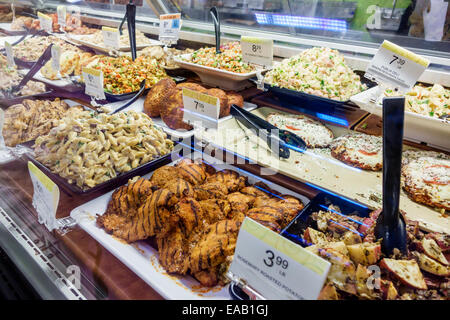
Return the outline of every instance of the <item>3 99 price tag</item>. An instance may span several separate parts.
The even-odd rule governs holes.
[[[44,14],[40,12],[38,12],[38,18],[40,22],[40,25],[41,29],[49,33],[52,33],[53,31],[53,21],[51,17]]]
[[[260,65],[266,67],[271,67],[273,62],[273,39],[267,39],[254,37],[250,37],[242,36],[241,38],[242,58],[243,62],[248,63]]]
[[[11,45],[9,42],[5,41],[5,50],[6,54],[7,66],[11,68],[15,66],[14,56],[13,54],[13,50]]]
[[[112,28],[103,26],[102,29],[103,40],[105,47],[111,47],[109,48],[119,49],[120,47],[120,37],[119,30],[116,28]]]
[[[159,38],[160,41],[177,41],[179,38],[179,31],[181,27],[181,16],[180,12],[175,14],[170,14],[160,15],[160,19]]]
[[[100,70],[89,68],[83,67],[82,72],[83,79],[85,84],[85,93],[97,99],[102,100],[106,99],[104,91],[103,82],[103,72]]]
[[[191,125],[201,124],[204,128],[218,128],[218,122],[220,110],[220,102],[218,98],[210,95],[205,94],[192,90],[185,88],[182,89],[183,101],[184,108],[183,111],[183,121]]]
[[[267,299],[306,299],[310,300],[317,299],[327,277],[331,264],[327,261],[317,256],[298,245],[249,218],[245,218],[238,235],[233,261],[229,270],[235,276],[244,280],[251,287]]]
[[[382,44],[370,63],[364,76],[369,79],[398,89],[404,92],[409,91],[415,84],[419,78],[429,65],[429,61],[414,53],[386,40]]]
[[[59,189],[56,184],[32,163],[29,160],[28,167],[34,190],[32,203],[38,214],[38,219],[39,223],[44,224],[50,232],[58,226],[56,218],[56,213],[58,206],[60,194]]]

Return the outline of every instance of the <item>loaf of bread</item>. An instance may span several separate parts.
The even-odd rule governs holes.
[[[160,110],[162,119],[166,125],[170,128],[175,130],[182,129],[191,130],[192,126],[184,122],[183,121],[183,113],[184,115],[183,107],[182,88],[175,88],[171,93],[167,100],[168,101],[164,103],[164,107]]]
[[[230,109],[232,104],[234,104],[242,108],[243,108],[244,104],[244,100],[242,96],[234,91],[227,91],[228,102],[229,108]]]
[[[150,117],[160,117],[161,108],[164,108],[169,97],[172,93],[172,91],[176,89],[176,83],[170,78],[164,78],[154,85],[152,87],[148,93],[145,100],[144,105],[144,112]]]

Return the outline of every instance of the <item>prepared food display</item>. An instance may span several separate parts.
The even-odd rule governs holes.
[[[55,126],[48,134],[39,136],[35,141],[34,147],[35,159],[48,168],[54,173],[83,189],[91,188],[101,183],[109,180],[123,173],[131,170],[154,159],[170,153],[174,147],[173,143],[162,130],[153,125],[152,120],[144,113],[132,111],[114,114],[98,113],[94,111],[79,111],[69,115],[56,122]]]
[[[104,80],[104,87],[105,91],[114,94],[119,94],[130,93],[139,90],[141,82],[145,79],[146,81],[146,88],[149,88],[162,79],[168,77],[165,71],[158,62],[157,60],[144,56],[137,57],[134,61],[129,57],[125,56],[117,57],[100,56],[96,61],[97,62],[91,64],[93,68],[101,70],[103,72]]]
[[[402,167],[403,184],[403,188],[410,197],[415,201],[436,208],[450,211],[450,156],[441,159],[434,157],[424,156],[412,160]]]
[[[160,117],[168,127],[175,130],[180,129],[191,130],[192,126],[183,121],[184,107],[182,95],[182,88],[186,88],[219,98],[220,106],[219,117],[221,118],[229,115],[231,106],[233,104],[243,107],[243,100],[242,96],[232,91],[227,92],[223,90],[215,88],[208,89],[198,84],[187,82],[176,85],[172,79],[167,78],[160,81],[151,88],[144,102],[144,110],[149,116],[154,117],[162,116]]]
[[[84,36],[80,37],[79,40],[97,45],[104,45],[103,35],[101,30],[95,30],[95,32],[91,34]],[[139,46],[150,45],[151,41],[140,31],[136,29],[136,45]],[[122,34],[119,38],[119,43],[121,47],[128,47],[130,46],[128,30],[124,28],[122,30]]]
[[[292,132],[303,139],[309,148],[321,148],[328,147],[334,138],[333,132],[320,122],[304,115],[298,115],[290,114],[292,115],[277,113],[272,113],[267,116],[267,121],[278,128]]]
[[[61,53],[60,60],[60,68],[58,76],[58,71],[54,70],[52,66],[52,61],[50,60],[42,67],[40,71],[42,75],[46,78],[50,80],[55,80],[59,78],[59,75],[63,78],[73,75],[78,76],[82,74],[82,68],[87,66],[94,61],[98,57],[89,52],[81,52],[68,50]]]
[[[347,101],[350,97],[367,89],[367,86],[361,82],[360,78],[346,63],[343,55],[339,51],[323,47],[316,47],[306,50],[290,58],[283,60],[265,75],[264,81],[272,86],[288,89],[339,101]]]
[[[242,50],[239,42],[230,42],[220,46],[221,53],[217,54],[215,47],[202,48],[193,52],[188,58],[183,58],[184,61],[204,66],[228,71],[236,73],[249,73],[255,71],[255,67],[242,61]]]
[[[76,52],[80,53],[83,52],[81,49],[57,37],[53,36],[35,36],[37,37],[28,38],[24,40],[18,44],[13,48],[14,56],[16,58],[24,61],[31,62],[37,61],[47,48],[50,44],[57,45],[60,47],[62,53],[66,51]]]
[[[1,99],[5,98],[5,93],[11,91],[11,89],[19,84],[23,77],[23,76],[19,74],[16,67],[8,67],[6,60],[6,57],[0,54],[0,97]],[[19,96],[27,96],[45,92],[46,91],[45,84],[40,82],[32,81],[28,81],[24,87],[20,88],[18,92],[10,92],[14,95]]]
[[[52,128],[56,126],[59,120],[66,116],[82,109],[81,107],[71,107],[65,102],[57,98],[54,100],[35,100],[25,99],[22,103],[10,106],[5,112],[5,121],[2,133],[7,146],[13,147],[18,144],[34,140],[41,136],[49,133]]]
[[[385,256],[381,250],[381,243],[375,239],[374,230],[380,210],[371,212],[368,218],[355,215],[344,215],[338,206],[331,204],[323,210],[319,210],[311,214],[302,225],[303,232],[302,237],[307,250],[329,261],[331,265],[326,282],[318,299],[330,300],[351,299],[389,300],[443,300],[448,299],[450,278],[450,272],[449,263],[445,255],[449,252],[450,236],[442,233],[423,233],[418,226],[418,222],[406,219],[407,239],[407,252],[404,256],[395,248],[393,256]],[[376,266],[381,271],[380,276],[371,286],[368,280],[373,273],[368,268]]]
[[[174,166],[165,166],[156,170],[149,179],[139,178],[115,190],[104,214],[97,217],[97,225],[116,238],[130,243],[146,239],[153,239],[159,254],[159,262],[167,273],[181,275],[190,274],[204,286],[209,287],[224,283],[224,274],[232,261],[238,233],[243,219],[247,216],[276,232],[280,232],[298,213],[303,207],[303,203],[293,196],[280,194],[261,183],[253,185],[249,184],[246,177],[228,169],[217,171],[205,162],[183,159]]]
[[[98,31],[98,29],[90,28],[86,26],[81,23],[78,18],[67,13],[66,16],[66,24],[63,28],[63,31],[75,34],[90,34],[94,33]],[[39,19],[35,19],[31,17],[25,16],[19,16],[11,23],[11,29],[18,31],[22,30],[25,28],[31,30],[36,30],[36,31],[41,29]],[[53,32],[61,32],[60,28],[60,24],[58,24],[58,20],[57,13],[48,13],[47,15],[52,18],[52,28]]]
[[[144,55],[149,56],[157,60],[163,67],[168,68],[177,68],[178,66],[176,62],[174,61],[173,57],[176,56],[191,53],[195,51],[192,49],[187,49],[181,50],[174,48],[164,48],[164,49],[160,46],[150,46],[138,52],[138,55]]]
[[[366,170],[379,171],[382,169],[382,137],[364,134],[365,133],[350,133],[336,138],[331,144],[331,155],[335,158],[351,166]]]
[[[412,90],[408,92],[404,95],[405,99],[405,111],[413,112],[419,114],[435,118],[444,119],[449,119],[450,115],[450,91],[437,83],[432,86],[415,85]],[[397,92],[391,89],[386,89],[384,92],[384,96],[389,97],[400,95]]]

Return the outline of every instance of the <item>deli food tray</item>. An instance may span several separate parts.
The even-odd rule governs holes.
[[[450,119],[442,119],[431,117],[413,112],[405,111],[404,130],[404,136],[405,138],[419,143],[424,142],[431,145],[445,150],[450,151],[450,144],[448,138],[450,130]],[[371,98],[377,93],[378,87],[374,87],[366,91],[360,93],[351,97],[351,101],[363,109],[371,113],[382,117],[382,110],[381,99],[374,103],[371,102]]]
[[[227,286],[217,286],[210,289],[200,286],[199,282],[190,276],[168,275],[159,263],[157,250],[151,246],[145,241],[139,241],[133,244],[127,244],[114,238],[96,225],[96,215],[102,215],[105,211],[113,191],[101,196],[74,209],[69,215],[76,220],[79,226],[135,273],[162,296],[166,299],[231,299]],[[194,153],[192,159],[203,158],[206,162],[211,163],[217,170],[226,169],[236,170],[241,175],[247,176],[250,183],[263,182],[270,188],[284,194],[289,194],[298,198],[306,205],[309,203],[309,199],[292,191],[277,185],[259,177],[230,165],[224,163],[212,157],[198,153]],[[151,177],[152,173],[144,175],[145,179]],[[169,165],[175,165],[179,160],[178,158]]]
[[[89,41],[89,37],[91,37],[94,35],[77,35],[67,34],[66,38],[72,41],[102,52],[108,53],[114,49],[106,47],[102,44],[96,44],[92,42]],[[147,38],[149,42],[144,44],[140,43],[136,43],[136,49],[138,50],[143,49],[149,46],[163,45],[163,43],[157,40]],[[128,46],[122,46],[117,50],[120,51],[130,51],[132,47]]]
[[[247,80],[251,78],[256,76],[257,71],[252,72],[248,73],[237,73],[210,67],[204,66],[197,64],[185,61],[182,59],[187,59],[191,57],[191,53],[178,56],[176,56],[172,59],[181,67],[192,71],[196,73],[200,78],[203,83],[210,86],[215,87],[217,86],[225,90],[234,90],[238,91],[248,86]],[[263,73],[269,70],[265,69],[260,71]]]

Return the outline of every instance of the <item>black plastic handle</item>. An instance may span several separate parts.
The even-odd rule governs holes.
[[[210,9],[210,13],[213,19],[213,21],[215,29],[216,50],[217,55],[218,54],[221,53],[220,48],[220,20],[218,10],[215,6]]]
[[[269,147],[273,153],[278,154],[282,158],[286,158],[286,159],[290,157],[290,153],[289,149],[284,141],[280,139],[278,135],[271,134],[272,130],[278,130],[274,132],[278,132],[279,129],[266,121],[237,106],[233,104],[230,109],[230,114],[234,116],[238,121],[245,125],[248,129],[255,130],[257,135],[261,138],[266,141]]]
[[[383,103],[383,210],[384,220],[386,225],[397,226],[399,219],[399,207],[400,185],[402,150],[404,122],[404,107],[405,99],[402,97],[395,97],[393,98],[384,98]]]
[[[131,98],[126,104],[120,107],[111,113],[112,114],[114,114],[121,111],[129,106],[137,100],[143,93],[145,89],[145,85],[146,81],[145,79],[141,82],[140,86],[140,90],[136,93],[136,95]]]
[[[131,0],[130,2],[126,7],[126,14],[128,30],[132,58],[133,62],[135,60],[137,56],[136,37],[136,7]]]
[[[42,55],[40,57],[30,69],[28,73],[24,76],[20,82],[15,88],[20,89],[24,86],[25,86],[28,81],[50,60],[51,56],[51,49],[53,45],[54,44],[50,44],[46,49]]]

